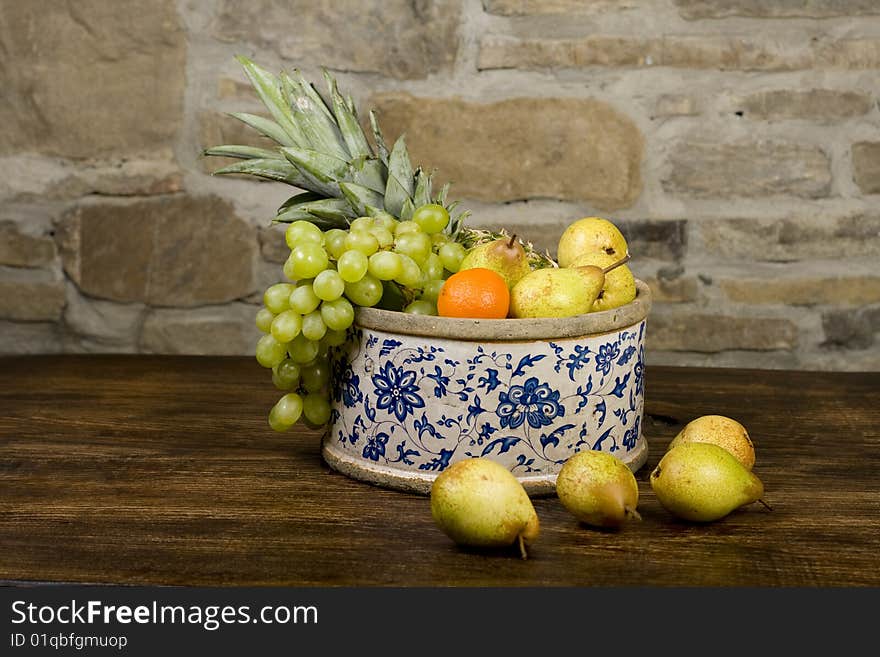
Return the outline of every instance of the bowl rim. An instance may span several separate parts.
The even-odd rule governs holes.
[[[651,308],[653,296],[649,286],[642,280],[636,279],[636,297],[632,302],[616,308],[563,318],[534,318],[476,319],[453,318],[407,313],[367,307],[356,307],[354,323],[357,327],[405,335],[423,336],[471,341],[509,341],[540,340],[581,337],[606,333],[633,325],[647,318]]]

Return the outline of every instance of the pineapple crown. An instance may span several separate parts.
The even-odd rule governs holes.
[[[415,209],[429,203],[441,204],[452,214],[458,202],[447,204],[448,183],[434,196],[432,188],[432,174],[412,165],[404,135],[400,136],[389,150],[381,132],[375,111],[370,109],[369,118],[375,150],[361,127],[352,97],[341,95],[334,77],[325,69],[321,69],[327,85],[328,101],[296,70],[275,76],[244,56],[236,56],[251,84],[272,118],[242,112],[230,114],[279,145],[273,149],[241,145],[221,145],[206,149],[203,155],[231,157],[242,160],[214,171],[214,175],[243,174],[285,183],[305,191],[292,196],[279,207],[273,222],[311,221],[324,230],[336,227],[344,228],[356,217],[377,215],[387,212],[402,220],[410,219]],[[454,236],[458,235],[469,212],[463,210],[449,222],[446,232]]]

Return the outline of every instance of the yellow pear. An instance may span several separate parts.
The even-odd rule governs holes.
[[[559,240],[557,248],[557,261],[560,267],[568,267],[576,258],[585,253],[597,251],[602,251],[616,260],[622,258],[628,251],[627,241],[618,227],[612,222],[607,219],[599,217],[584,217],[573,222],[564,230]]]
[[[530,498],[518,479],[504,465],[485,457],[476,457],[454,462],[438,475],[432,485],[430,493],[431,512],[436,525],[457,544],[475,547],[503,547],[518,543],[522,558],[527,558],[526,547],[538,538],[540,531],[539,519]]]
[[[636,296],[636,287],[635,278],[628,265],[620,265],[606,274],[603,286],[592,306],[591,310],[595,312],[620,307],[633,301]],[[593,265],[604,268],[615,263],[619,258],[602,251],[594,251],[581,254],[569,266],[576,267],[588,265]]]
[[[511,238],[504,237],[474,247],[467,252],[460,264],[459,271],[478,267],[490,269],[500,274],[507,284],[509,289],[531,270],[526,251],[514,234]]]
[[[629,519],[642,519],[636,509],[639,497],[638,484],[632,471],[618,458],[607,452],[587,450],[576,453],[567,459],[558,473],[556,481],[556,493],[564,507],[585,524],[605,528],[619,528]]]
[[[702,442],[691,442],[677,445],[666,452],[650,475],[650,484],[660,503],[667,511],[680,518],[695,522],[711,522],[724,517],[736,509],[756,501],[763,501],[764,487],[762,481],[727,450],[715,444]]]
[[[668,449],[678,444],[686,442],[704,442],[716,444],[728,450],[747,468],[751,470],[755,464],[756,456],[753,443],[745,427],[734,419],[720,415],[704,415],[689,422],[669,444]]]
[[[509,316],[513,318],[538,318],[542,317],[563,318],[591,312],[593,305],[604,285],[606,275],[629,260],[631,256],[627,255],[604,269],[594,265],[586,265],[578,267],[550,267],[531,271],[519,280],[510,292]]]

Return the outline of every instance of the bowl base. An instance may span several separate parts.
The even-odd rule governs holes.
[[[425,495],[429,494],[437,472],[408,472],[362,459],[352,458],[351,454],[337,448],[331,443],[325,442],[322,447],[322,458],[334,470],[354,479],[381,487]],[[555,495],[556,473],[534,476],[516,476],[530,496],[539,497]],[[622,461],[635,473],[645,464],[648,456],[647,440],[643,438],[635,448]]]

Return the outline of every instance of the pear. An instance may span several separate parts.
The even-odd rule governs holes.
[[[636,509],[639,497],[638,484],[632,471],[618,458],[607,452],[589,450],[578,452],[567,459],[558,473],[556,481],[556,493],[564,507],[585,524],[605,528],[620,528],[628,519],[640,520],[641,516]]]
[[[569,317],[590,312],[604,285],[606,274],[627,262],[631,257],[627,254],[622,258],[604,269],[594,265],[575,267],[544,268],[531,271],[516,283],[510,293],[510,303],[509,316],[515,318],[530,318],[547,317],[558,318]]]
[[[686,442],[704,442],[716,444],[728,450],[749,470],[753,468],[756,458],[754,446],[746,428],[736,420],[722,415],[704,415],[689,422],[676,436],[670,443],[667,449]]]
[[[501,547],[518,544],[522,558],[527,558],[526,547],[538,538],[540,531],[539,519],[530,498],[517,478],[503,465],[486,457],[475,457],[453,463],[436,477],[430,491],[431,515],[440,530],[459,545],[475,547]]]
[[[762,481],[727,450],[715,444],[703,442],[686,442],[675,446],[667,451],[650,475],[650,484],[660,503],[668,511],[679,518],[696,522],[711,522],[724,517],[736,509],[758,501],[767,506],[762,499],[764,488]]]
[[[623,257],[628,251],[627,241],[621,231],[612,221],[599,217],[584,217],[570,224],[563,232],[559,240],[557,248],[557,261],[561,268],[570,266],[577,257],[587,252],[601,251],[615,259]]]
[[[514,234],[509,239],[504,237],[474,247],[467,252],[459,267],[459,271],[472,268],[486,268],[497,272],[502,276],[510,290],[524,276],[529,273],[531,269],[526,251]]]
[[[636,287],[635,278],[628,265],[621,265],[606,274],[604,284],[591,310],[595,312],[616,308],[632,302],[636,296]],[[581,254],[569,266],[576,267],[587,265],[595,265],[599,267],[605,267],[613,264],[619,259],[615,256],[599,250]]]

